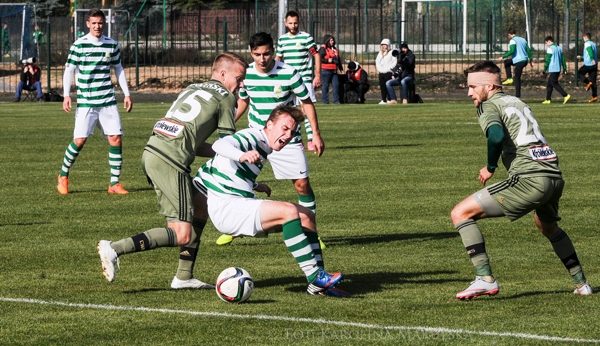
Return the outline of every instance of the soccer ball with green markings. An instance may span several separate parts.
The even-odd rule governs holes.
[[[224,301],[234,303],[240,303],[246,301],[252,294],[254,287],[253,279],[247,271],[238,267],[230,267],[221,272],[217,279],[215,287],[218,297]]]

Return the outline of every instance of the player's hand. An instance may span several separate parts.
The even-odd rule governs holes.
[[[479,181],[483,184],[481,185],[485,186],[486,182],[492,177],[494,173],[488,171],[487,166],[485,166],[480,170],[479,177]]]
[[[496,60],[500,62],[504,59],[501,57],[500,57]]]
[[[581,56],[579,55],[578,54],[576,58],[578,59],[576,60],[581,60]]]
[[[271,194],[271,188],[266,184],[262,183],[258,183],[258,185],[253,189],[258,192],[262,192],[266,193],[269,198]]]
[[[320,135],[321,134],[315,133],[314,132],[312,142],[314,146],[314,153],[319,157],[322,155],[325,148],[325,146],[323,140]]]
[[[530,64],[531,67],[534,67],[535,65],[536,64],[532,61]]]
[[[124,99],[124,107],[127,113],[128,111],[128,113],[132,110],[133,104],[130,96],[126,96]]]
[[[251,164],[253,164],[257,162],[262,162],[262,160],[259,153],[255,150],[251,150],[243,154],[239,159],[239,163],[247,162]]]
[[[63,110],[68,113],[70,112],[72,106],[72,102],[70,96],[65,95],[63,101]]]
[[[315,76],[313,80],[313,86],[315,89],[321,86],[321,80],[320,75],[315,74]]]

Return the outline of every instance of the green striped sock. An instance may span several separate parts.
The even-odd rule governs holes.
[[[310,210],[314,213],[316,214],[316,199],[314,193],[310,192],[312,193],[309,195],[302,195],[298,194],[298,204],[303,206]]]
[[[313,232],[305,228],[304,227],[303,231],[306,236],[315,255],[315,258],[317,262],[317,266],[323,269],[324,269],[324,261],[322,255],[322,251],[319,239],[318,234],[317,232]]]
[[[283,237],[285,244],[292,255],[294,257],[305,274],[309,283],[314,280],[319,269],[314,253],[308,240],[302,229],[300,218],[296,218],[287,222],[282,225],[283,231]]]
[[[60,176],[67,177],[71,168],[83,147],[79,147],[72,141],[67,148],[65,152],[62,167],[60,172]]]
[[[113,186],[119,183],[119,179],[121,174],[122,158],[122,146],[109,146],[109,156],[110,174],[111,176],[110,181],[110,185]]]

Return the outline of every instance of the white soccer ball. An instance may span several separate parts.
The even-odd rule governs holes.
[[[224,301],[234,303],[240,303],[246,301],[252,294],[254,287],[253,279],[247,271],[238,267],[229,267],[221,272],[216,281],[215,289],[218,297]]]

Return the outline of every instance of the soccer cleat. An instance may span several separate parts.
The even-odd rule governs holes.
[[[107,281],[112,282],[116,279],[115,263],[120,271],[119,259],[115,250],[110,246],[111,242],[107,240],[101,240],[97,245],[97,251],[100,257],[102,264],[103,274]]]
[[[391,100],[386,103],[388,104],[397,104],[398,103],[397,100]]]
[[[330,288],[323,291],[312,293],[307,289],[307,293],[310,295],[316,295],[329,296],[341,298],[351,298],[351,294],[349,293],[334,287],[330,287]]]
[[[551,100],[546,100],[541,103],[546,105],[548,104],[551,104]]]
[[[573,293],[575,294],[584,295],[591,295],[593,292],[592,288],[587,281],[585,283],[580,285],[576,285],[576,288]]]
[[[58,175],[57,187],[58,193],[64,195],[68,194],[68,177],[65,177]]]
[[[507,78],[503,83],[502,81],[502,85],[512,85],[513,83],[513,79],[511,78]]]
[[[590,89],[593,85],[592,81],[591,83],[590,81],[586,86],[585,90],[587,91],[591,90]]]
[[[174,289],[213,289],[216,287],[215,286],[205,283],[195,278],[193,278],[186,280],[181,280],[176,277],[175,276],[171,284],[171,288]]]
[[[379,105],[383,105],[387,104],[387,102],[383,100],[382,99],[379,103]]]
[[[571,95],[569,93],[568,95],[564,97],[563,105],[564,104],[565,104],[571,99]]]
[[[320,245],[321,249],[325,249],[326,247],[326,246],[322,241],[320,237],[318,237],[318,238]]]
[[[310,151],[315,151],[315,147],[313,143],[311,142],[313,141],[308,141],[307,144],[307,150]]]
[[[220,245],[225,245],[229,244],[233,241],[234,237],[230,235],[226,234],[222,234],[216,241],[216,244],[222,246]]]
[[[477,276],[475,280],[471,282],[470,286],[465,290],[457,293],[456,298],[463,300],[468,300],[483,295],[496,295],[499,291],[499,285],[495,279],[493,283],[486,282],[481,276]]]
[[[123,188],[120,182],[116,184],[108,187],[108,193],[111,194],[116,194],[123,195],[128,194],[128,191]]]
[[[316,277],[313,282],[308,285],[307,292],[308,294],[315,295],[328,289],[333,287],[342,280],[343,274],[339,272],[331,274],[327,273],[323,269],[319,269]]]
[[[593,103],[598,101],[598,97],[596,96],[594,97],[593,97],[587,102],[592,103]]]

